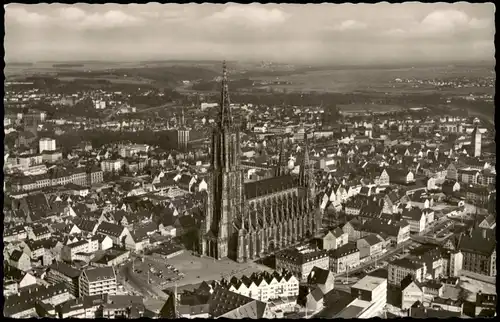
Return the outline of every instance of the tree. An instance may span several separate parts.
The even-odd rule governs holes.
[[[461,287],[459,293],[457,297],[457,300],[461,301],[462,303],[467,302],[467,298],[473,293]]]

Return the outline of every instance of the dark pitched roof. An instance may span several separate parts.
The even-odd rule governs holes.
[[[289,188],[298,186],[298,179],[291,175],[286,175],[284,176],[274,177],[258,181],[250,182],[244,184],[244,189],[247,199],[252,199],[261,196],[269,194],[276,191],[280,191]]]
[[[409,274],[401,281],[401,290],[403,290],[407,288],[411,283],[415,283],[415,284],[421,291],[421,284],[414,280],[413,276]]]
[[[33,228],[33,234],[36,236],[40,236],[48,234],[50,234],[50,230],[47,227],[43,226],[39,226],[35,228]]]
[[[59,294],[69,293],[69,289],[65,286],[64,282],[52,285],[46,286],[38,286],[11,296],[5,298],[4,307],[4,315],[8,311],[12,312],[16,310],[19,305],[25,305],[29,303],[33,304],[37,301],[42,301],[53,297]]]
[[[329,251],[329,256],[332,258],[340,258],[356,252],[359,252],[359,248],[358,250],[356,243],[352,242],[350,242],[336,249],[332,250]]]
[[[233,292],[226,289],[218,285],[213,288],[213,292],[211,296],[209,301],[209,305],[210,315],[215,318],[225,314],[253,301],[253,299]]]
[[[123,226],[118,225],[110,223],[103,221],[98,227],[96,232],[101,233],[115,237],[119,237],[122,232],[123,232],[124,228]]]
[[[17,281],[21,281],[24,277],[26,273],[20,270],[13,266],[9,265],[7,261],[4,261],[4,272],[3,270],[4,276],[4,282],[7,281],[12,280]]]
[[[92,296],[85,296],[81,298],[72,299],[68,301],[62,303],[56,306],[56,311],[63,313],[68,313],[72,311],[76,307],[90,308],[99,306],[105,303],[105,297],[102,295],[94,295]]]
[[[404,208],[402,214],[402,218],[407,219],[405,220],[420,221],[423,215],[423,214],[420,208],[414,207],[413,207],[410,209]]]
[[[384,241],[375,234],[371,234],[363,238],[370,246],[372,246],[380,243]]]
[[[373,219],[368,221],[363,225],[363,231],[374,233],[384,233],[389,236],[397,236],[402,226],[408,225],[407,221],[402,222],[398,222],[389,224],[386,220],[382,220],[378,218]]]
[[[10,260],[13,261],[18,262],[21,257],[24,253],[22,251],[18,250],[14,250],[11,254],[10,256]]]
[[[394,261],[393,261],[389,264],[392,265],[406,268],[413,269],[418,269],[424,266],[422,265],[424,264],[413,261],[412,261],[408,259],[404,258],[402,259],[398,259]]]
[[[78,217],[78,218],[74,220],[74,223],[80,230],[89,232],[93,231],[93,230],[98,223],[97,221],[93,221],[81,218]]]
[[[310,292],[311,297],[316,301],[320,301],[324,296],[323,292],[320,288],[316,288]]]
[[[76,278],[80,276],[81,275],[81,271],[74,268],[70,266],[63,262],[57,262],[51,265],[50,265],[49,269],[52,270],[56,271],[62,274],[71,278]]]
[[[459,242],[458,248],[462,251],[475,253],[482,254],[487,256],[491,256],[491,255],[496,248],[496,240],[494,237],[490,237],[484,238],[479,230],[474,230],[470,236],[465,234],[462,237]]]
[[[330,270],[325,270],[318,267],[314,266],[310,273],[308,277],[308,283],[311,284],[325,284],[327,281],[330,274]]]
[[[456,318],[461,317],[461,313],[459,312],[448,311],[446,310],[433,309],[425,307],[412,307],[410,310],[410,316],[413,318],[451,318],[455,317]]]
[[[308,252],[301,252],[296,249],[288,249],[277,253],[276,258],[282,260],[299,264],[306,263],[319,258],[327,257],[328,253],[323,250],[316,250]]]

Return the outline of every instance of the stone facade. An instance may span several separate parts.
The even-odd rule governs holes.
[[[321,213],[315,210],[315,190],[313,170],[310,164],[306,137],[304,162],[298,178],[276,171],[275,177],[253,182],[244,183],[244,170],[241,165],[240,158],[241,153],[239,128],[233,122],[229,105],[226,70],[224,65],[222,85],[222,98],[219,124],[214,130],[212,137],[212,153],[211,172],[207,180],[207,188],[206,217],[201,229],[200,248],[202,255],[218,259],[229,257],[240,262],[256,259],[268,253],[288,247],[318,232],[321,224]]]

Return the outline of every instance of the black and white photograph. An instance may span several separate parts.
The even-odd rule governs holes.
[[[158,3],[138,4],[31,4],[11,3],[4,5],[3,314],[6,318],[151,319],[242,319],[495,318],[497,305],[496,272],[495,3],[324,3],[320,4]]]

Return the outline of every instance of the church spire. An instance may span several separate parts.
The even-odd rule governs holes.
[[[281,138],[280,149],[278,163],[276,170],[275,176],[280,176],[284,174],[282,170],[283,169],[284,149],[284,138]]]
[[[227,67],[225,61],[223,61],[223,74],[222,81],[221,104],[221,118],[220,122],[222,127],[231,126],[232,124],[232,118],[230,109],[230,105],[228,85]]]
[[[307,131],[304,131],[304,140],[305,144],[304,159],[304,164],[307,170],[308,169],[309,169],[310,164],[309,153],[309,148],[307,135]]]
[[[302,166],[299,178],[302,185],[307,185],[308,177],[308,173],[310,168],[309,149],[307,137],[307,133],[308,132],[304,131],[304,157]]]

